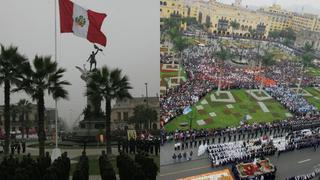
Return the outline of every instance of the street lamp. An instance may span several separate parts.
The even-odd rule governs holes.
[[[148,86],[147,88],[148,83],[145,83],[146,93],[146,103],[148,107]]]
[[[146,91],[146,101],[147,109],[149,107],[148,104],[148,85],[147,87],[148,83],[146,81],[145,85]],[[149,129],[151,129],[151,121],[149,118]]]

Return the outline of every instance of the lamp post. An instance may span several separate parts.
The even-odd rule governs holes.
[[[149,108],[148,101],[148,84],[146,81],[145,85],[146,95],[146,104],[147,108]],[[151,119],[149,119],[149,129],[151,129]]]
[[[146,95],[146,103],[148,107],[148,83],[145,83]]]

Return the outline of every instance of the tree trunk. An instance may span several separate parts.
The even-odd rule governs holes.
[[[26,130],[26,137],[28,140],[29,136],[29,128],[27,126],[25,130]]]
[[[5,123],[4,121],[5,131],[5,143],[4,150],[5,154],[9,154],[10,136],[10,129],[11,131],[10,124],[10,82],[9,80],[5,80],[4,85],[4,94],[5,104],[4,111],[4,115]]]
[[[106,112],[106,148],[107,154],[111,155],[112,154],[111,141],[111,131],[110,133],[111,129],[111,99],[106,99],[105,114]]]
[[[25,130],[25,124],[23,123],[25,123],[24,119],[25,117],[25,113],[23,113],[22,116],[21,123],[21,127],[22,139],[24,139],[24,135],[25,133],[24,134]]]
[[[44,104],[44,94],[42,90],[39,94],[38,105],[37,103],[38,109],[38,132],[39,149],[39,156],[44,157],[45,151],[45,139],[44,122],[44,109],[45,111]]]

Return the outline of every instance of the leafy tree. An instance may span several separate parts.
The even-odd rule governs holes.
[[[129,92],[129,90],[133,88],[131,87],[127,76],[123,76],[121,70],[117,68],[111,70],[106,66],[104,66],[100,69],[96,70],[91,73],[89,82],[86,94],[88,96],[94,95],[95,96],[99,96],[105,100],[105,106],[106,128],[106,145],[107,145],[106,149],[108,154],[112,154],[110,136],[111,138],[111,102],[112,100],[128,98],[133,98]]]
[[[216,55],[218,58],[219,59],[225,61],[223,60],[227,60],[227,59],[232,57],[232,55],[229,49],[224,49],[226,48],[221,47],[221,50],[217,52],[216,51]]]
[[[256,29],[249,29],[249,31],[250,35],[254,37],[257,36],[257,32]]]
[[[230,26],[232,27],[232,34],[234,34],[234,30],[238,30],[240,27],[240,23],[239,23],[235,20],[230,22]]]
[[[212,23],[210,21],[206,21],[204,25],[206,29],[207,27],[207,29],[211,27],[212,27]]]
[[[38,130],[39,152],[39,156],[44,157],[46,136],[44,126],[45,101],[44,100],[46,90],[50,96],[51,95],[54,99],[62,98],[65,99],[68,97],[68,92],[64,89],[66,85],[70,85],[70,83],[61,79],[66,71],[64,68],[58,68],[57,62],[51,60],[51,56],[35,56],[35,57],[32,63],[33,67],[29,66],[24,69],[24,75],[23,80],[17,89],[17,90],[22,89],[28,94],[32,97],[32,99],[37,101],[38,121]]]
[[[306,52],[313,52],[314,51],[313,46],[313,41],[312,43],[306,42],[303,48]]]
[[[174,41],[174,39],[182,37],[181,36],[181,34],[179,30],[177,29],[179,28],[174,27],[176,28],[173,28],[169,29],[168,33],[170,40]]]
[[[313,57],[314,59],[313,53],[309,52],[305,52],[302,56],[302,58],[301,56],[303,64],[308,65],[310,65],[312,63]]]
[[[142,129],[142,124],[144,124],[144,128],[146,129],[147,128],[151,129],[151,123],[157,121],[157,111],[145,105],[137,105],[134,109],[134,114],[129,120],[130,122],[135,124],[139,129]]]
[[[280,33],[280,37],[290,39],[288,40],[295,41],[296,37],[296,34],[292,28],[286,28],[288,29],[281,30]]]
[[[174,49],[180,53],[180,56],[181,54],[183,51],[183,50],[187,48],[190,44],[187,38],[186,38],[180,36],[176,37],[174,40],[173,38]]]
[[[271,52],[267,52],[260,58],[262,59],[262,63],[266,65],[271,65],[275,64],[274,54],[270,53]]]
[[[20,99],[18,103],[17,102],[17,106],[20,116],[19,115],[19,120],[21,124],[22,128],[20,130],[22,134],[22,138],[24,138],[25,133],[27,132],[27,136],[28,138],[28,133],[30,126],[29,126],[31,123],[28,115],[31,111],[32,105],[28,100],[24,99]]]
[[[4,150],[5,154],[9,154],[10,134],[10,101],[11,89],[11,85],[16,85],[19,80],[21,76],[22,71],[24,67],[27,63],[27,59],[18,52],[18,48],[13,46],[5,47],[1,44],[0,65],[0,85],[4,84],[4,118],[5,140]]]
[[[186,22],[188,26],[193,25],[198,25],[198,22],[195,17],[186,17],[184,18],[183,18],[185,22]]]
[[[269,37],[275,39],[281,38],[280,37],[280,31],[276,30],[272,31],[269,32]]]

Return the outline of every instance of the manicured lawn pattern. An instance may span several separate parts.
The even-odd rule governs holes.
[[[304,89],[306,90],[314,96],[305,97],[309,103],[313,104],[315,106],[319,109],[320,109],[320,91],[317,90],[313,87],[308,87]]]
[[[253,118],[247,121],[251,124],[255,122],[268,122],[277,121],[281,120],[286,119],[285,113],[289,112],[279,103],[274,99],[263,101],[267,107],[271,112],[263,112],[259,106],[256,100],[253,98],[243,90],[231,90],[231,94],[232,93],[237,103],[211,102],[210,96],[211,92],[192,107],[192,112],[186,115],[182,115],[172,120],[172,121],[165,125],[166,130],[173,131],[177,128],[184,129],[188,129],[190,125],[184,126],[180,126],[180,123],[187,122],[188,124],[192,116],[192,128],[200,129],[203,128],[221,128],[238,126],[245,115],[249,115]],[[203,119],[207,124],[199,126],[196,121]],[[205,108],[199,112],[195,107],[201,105]],[[209,103],[204,105],[199,102],[205,99]],[[216,116],[212,118],[208,113],[215,112]],[[225,105],[232,104],[233,108],[228,109]]]

